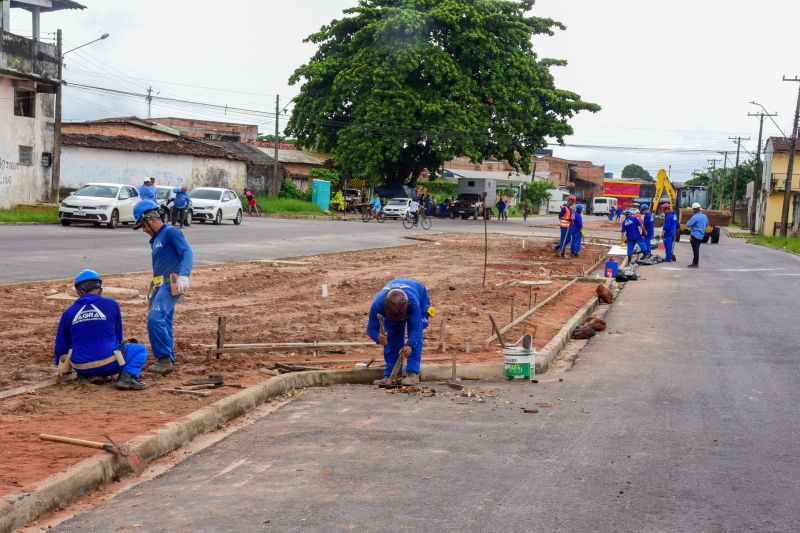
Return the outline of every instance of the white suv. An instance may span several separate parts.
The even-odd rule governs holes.
[[[192,220],[198,220],[202,223],[211,220],[216,225],[221,224],[223,220],[231,220],[237,225],[241,224],[243,211],[241,201],[234,191],[230,189],[220,188],[202,187],[191,190],[190,194],[192,205]]]
[[[109,183],[90,183],[83,186],[62,201],[59,208],[59,218],[62,225],[68,226],[75,222],[89,222],[95,225],[106,224],[110,229],[114,229],[121,223],[129,223],[134,221],[133,212],[133,207],[139,200],[138,192],[133,186]]]

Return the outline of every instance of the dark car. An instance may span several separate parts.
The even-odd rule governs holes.
[[[481,194],[473,193],[461,193],[452,204],[449,211],[451,218],[459,216],[463,219],[466,219],[471,216],[475,220],[481,213],[481,204],[482,198]]]

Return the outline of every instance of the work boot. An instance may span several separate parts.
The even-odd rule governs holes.
[[[379,386],[383,385],[387,385],[389,383],[389,379],[388,377],[384,377],[384,378],[376,380],[373,381],[373,385]]]
[[[80,386],[89,385],[93,384],[92,383],[90,377],[82,375],[83,374],[78,374],[76,380],[76,384]]]
[[[165,376],[170,374],[174,371],[174,366],[169,357],[165,357],[163,358],[159,358],[156,363],[152,364],[148,369],[148,371]]]
[[[142,390],[146,388],[146,384],[142,383],[132,375],[126,371],[121,371],[115,385],[116,388],[122,390]]]
[[[686,267],[689,268],[699,268],[699,265],[695,264],[690,264]]]
[[[420,378],[418,373],[414,372],[408,372],[405,378],[400,382],[404,386],[418,385],[420,382]]]

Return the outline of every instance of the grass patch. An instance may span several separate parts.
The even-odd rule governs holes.
[[[18,223],[22,222],[55,223],[59,222],[57,206],[18,205],[12,208],[6,209],[0,209],[0,223]]]
[[[752,242],[773,247],[784,251],[788,251],[796,254],[800,254],[800,238],[796,237],[765,236],[761,235],[757,235],[749,239]]]
[[[327,215],[319,207],[312,203],[303,200],[263,196],[258,196],[257,202],[261,209],[268,214],[285,214],[308,215]]]

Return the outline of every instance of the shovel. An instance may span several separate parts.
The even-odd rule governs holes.
[[[126,445],[119,445],[107,434],[102,435],[110,442],[110,444],[54,435],[44,434],[40,434],[39,438],[43,440],[68,444],[104,450],[105,451],[126,459],[131,468],[137,477],[143,472],[145,465],[137,455]]]

